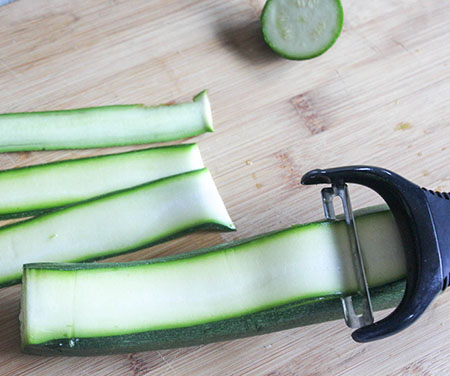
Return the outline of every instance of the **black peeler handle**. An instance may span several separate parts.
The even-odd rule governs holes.
[[[347,182],[366,186],[377,192],[386,202],[390,208],[399,228],[406,254],[407,265],[407,282],[404,296],[400,304],[390,315],[379,321],[358,329],[352,333],[353,339],[358,342],[369,342],[389,336],[403,330],[414,322],[426,309],[437,295],[449,285],[450,273],[450,194],[431,191],[420,187],[397,174],[385,169],[371,166],[349,166],[345,167],[309,171],[302,178],[302,183],[307,185],[327,183],[335,185],[341,185]]]

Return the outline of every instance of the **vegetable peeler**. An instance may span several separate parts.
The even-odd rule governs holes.
[[[321,184],[331,184],[331,187],[322,189],[322,199],[326,218],[332,220],[336,218],[333,203],[334,197],[341,197],[351,245],[356,277],[363,300],[362,313],[356,315],[351,296],[342,297],[345,322],[349,327],[356,328],[351,337],[357,342],[368,342],[384,338],[397,333],[408,327],[420,317],[437,295],[449,285],[450,275],[450,195],[422,188],[399,175],[386,169],[372,166],[348,166],[336,168],[312,170],[304,175],[301,182],[306,185]],[[357,230],[346,183],[353,183],[369,187],[379,194],[387,203],[399,228],[406,256],[407,273],[405,294],[398,307],[384,319],[374,323],[372,307]]]

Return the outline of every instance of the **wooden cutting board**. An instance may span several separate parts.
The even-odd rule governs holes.
[[[158,1],[84,0],[19,0],[0,8],[0,112],[11,112],[60,109],[123,103],[154,104],[189,100],[202,89],[208,88],[212,103],[216,132],[189,140],[199,143],[206,165],[210,168],[220,192],[238,229],[236,233],[196,234],[113,260],[137,260],[187,251],[320,218],[322,214],[318,187],[301,187],[299,177],[309,169],[351,164],[371,164],[387,167],[430,189],[450,190],[450,2],[445,0],[412,0],[344,1],[345,28],[336,45],[322,57],[303,62],[288,61],[277,57],[267,48],[261,38],[259,19],[263,0]],[[343,321],[321,324],[252,338],[181,349],[91,358],[43,358],[20,354],[18,320],[20,285],[0,290],[0,375],[372,375],[443,375],[449,373],[450,298],[445,292],[413,327],[390,339],[364,345],[354,344]],[[100,150],[12,153],[0,154],[0,169],[139,148],[128,147]],[[378,200],[366,190],[351,187],[355,207],[372,204]]]

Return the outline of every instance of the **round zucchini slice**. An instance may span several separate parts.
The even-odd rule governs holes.
[[[268,0],[265,5],[261,18],[263,35],[266,42],[276,53],[285,58],[295,60],[302,60],[314,58],[322,54],[330,48],[338,38],[342,30],[344,17],[342,5],[340,0]]]

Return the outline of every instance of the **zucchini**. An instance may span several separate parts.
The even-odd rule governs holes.
[[[204,168],[197,144],[187,144],[134,151],[131,152],[64,161],[0,171],[0,219],[15,218],[40,214],[52,208],[65,206],[97,196],[184,172]]]
[[[218,246],[186,254],[140,262],[100,264],[29,264],[24,266],[21,314],[22,350],[28,353],[44,355],[93,355],[150,350],[193,345],[269,332],[343,317],[338,295],[355,291],[356,287],[346,229],[342,222],[324,222],[296,226],[243,241]],[[369,281],[372,291],[374,304],[377,309],[390,307],[398,303],[403,291],[403,283],[395,283],[405,276],[405,262],[399,234],[390,212],[385,211],[361,216],[357,220]]]
[[[162,142],[186,138],[213,131],[212,118],[210,104],[206,91],[201,91],[191,103],[186,103],[148,107],[141,105],[119,105],[58,111],[0,114],[0,152],[43,150],[93,148],[114,146]]]
[[[112,193],[28,220],[0,228],[0,286],[9,285],[20,281],[23,264],[32,262],[49,261],[70,262],[100,259],[146,247],[199,228],[213,228],[227,230],[235,229],[210,174],[207,169],[201,169],[165,178],[135,187]]]
[[[297,60],[302,60],[316,57],[324,53],[336,42],[343,28],[343,8],[340,0],[268,0],[264,7],[261,17],[263,35],[266,42],[277,54],[288,59]]]

